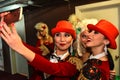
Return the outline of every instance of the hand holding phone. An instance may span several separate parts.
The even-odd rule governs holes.
[[[0,20],[2,20],[3,19],[5,23],[6,21],[6,24],[10,24],[18,21],[22,18],[22,7],[12,10],[4,12],[1,12],[0,15]]]

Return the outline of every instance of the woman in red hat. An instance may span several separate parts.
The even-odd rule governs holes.
[[[75,75],[77,71],[75,63],[76,62],[72,63],[71,58],[73,58],[75,57],[70,57],[71,55],[71,53],[69,49],[71,46],[73,42],[76,37],[76,35],[75,31],[72,26],[72,24],[67,21],[63,20],[62,20],[58,22],[55,28],[52,29],[52,33],[54,40],[55,44],[55,49],[53,53],[49,56],[49,60],[45,58],[44,57],[37,54],[37,51],[33,50],[32,49],[28,44],[27,48],[23,43],[16,30],[13,23],[12,25],[11,23],[11,28],[8,27],[4,21],[0,22],[0,35],[3,40],[14,50],[24,57],[28,60],[30,65],[34,67],[37,71],[37,73],[30,79],[33,80],[69,80]],[[75,58],[75,59],[80,60],[76,58]],[[31,50],[29,49],[30,47],[31,49]],[[40,73],[43,72],[43,74]],[[40,53],[39,50],[38,52]],[[79,64],[79,61],[78,62]]]
[[[83,62],[83,63],[87,61],[89,58],[91,53],[91,49],[90,48],[86,46],[87,40],[88,36],[87,38],[88,30],[84,30],[86,31],[81,32],[80,37],[80,41],[81,49],[79,50],[81,50],[83,55],[82,55],[81,59]],[[114,62],[111,55],[109,51],[108,52],[108,56],[107,54],[108,57],[110,69],[110,80],[114,80],[115,74],[114,66]],[[78,78],[78,80],[79,80],[79,79]]]
[[[79,77],[79,80],[84,77],[84,78],[94,80],[109,80],[110,76],[110,70],[115,66],[111,66],[111,64],[109,60],[111,60],[110,54],[107,49],[107,47],[111,48],[112,49],[116,49],[117,47],[115,40],[116,38],[119,34],[118,30],[117,29],[113,24],[108,21],[104,20],[100,20],[96,25],[90,24],[87,25],[87,26],[89,30],[89,34],[88,32],[86,36],[87,40],[85,46],[90,48],[91,50],[91,54],[88,60],[84,63],[84,67],[82,68],[81,73]]]

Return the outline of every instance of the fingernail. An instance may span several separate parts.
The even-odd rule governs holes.
[[[2,29],[2,26],[0,26],[0,29]]]
[[[12,28],[14,26],[16,25],[13,23],[11,23]]]

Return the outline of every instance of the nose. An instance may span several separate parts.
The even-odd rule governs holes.
[[[60,36],[60,41],[65,41],[65,37],[64,36]]]

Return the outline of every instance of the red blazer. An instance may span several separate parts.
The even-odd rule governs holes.
[[[110,72],[109,63],[108,61],[102,61],[102,64],[98,66],[97,66],[101,71],[102,75],[102,79],[100,80],[109,80],[110,76]]]
[[[42,80],[42,76],[40,75],[41,71],[43,73],[44,72],[50,74],[54,76],[54,79],[52,80],[70,80],[71,77],[74,76],[74,75],[77,71],[76,66],[66,61],[67,62],[52,63],[48,60],[42,56],[41,55],[37,55],[41,53],[42,52],[34,47],[28,45],[24,43],[24,45],[28,47],[30,49],[35,52],[37,52],[33,61],[29,63],[29,64],[35,68],[36,69],[36,73],[34,74],[33,75],[30,79],[31,80]]]
[[[88,60],[85,64],[83,68],[83,73],[85,76],[86,77],[92,77],[93,75],[94,79],[94,80],[98,79],[99,78],[96,78],[100,76],[101,80],[109,80],[110,76],[110,72],[109,63],[108,61],[103,61],[96,59],[88,59]]]

